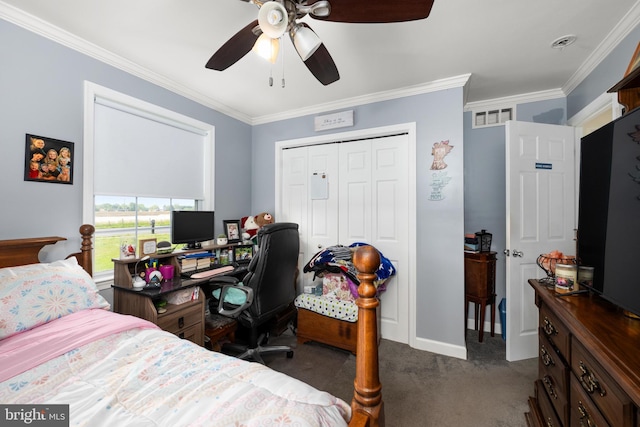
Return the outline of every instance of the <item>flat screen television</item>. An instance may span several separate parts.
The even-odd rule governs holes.
[[[201,247],[201,242],[215,239],[214,226],[214,211],[172,211],[171,218],[171,240],[173,244],[186,244],[188,249],[196,249]]]
[[[581,265],[595,267],[591,289],[623,309],[635,315],[640,315],[640,109],[636,109],[581,139],[577,256]]]

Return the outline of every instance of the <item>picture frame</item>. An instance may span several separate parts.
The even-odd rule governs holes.
[[[151,255],[157,253],[157,238],[152,238],[148,239],[139,239],[139,257],[143,257],[147,255]]]
[[[228,243],[236,243],[241,242],[241,231],[240,220],[223,220],[224,231],[228,241]]]
[[[233,261],[237,263],[249,263],[254,255],[254,244],[248,244],[244,245],[240,244],[233,247]]]
[[[26,134],[25,141],[25,157],[24,180],[31,181],[73,185],[74,143],[47,137],[31,134]]]

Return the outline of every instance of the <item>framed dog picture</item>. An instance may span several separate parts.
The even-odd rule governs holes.
[[[74,143],[31,134],[26,134],[24,181],[31,181],[46,182],[64,184],[73,184],[73,167]]]

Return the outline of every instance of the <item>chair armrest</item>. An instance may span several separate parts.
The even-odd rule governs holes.
[[[228,285],[222,285],[220,296],[218,303],[218,313],[225,316],[235,318],[239,316],[239,314],[251,305],[253,301],[254,295],[253,289],[248,287],[235,285],[236,284]],[[226,294],[230,288],[234,288],[240,290],[246,294],[246,301],[242,304],[231,310],[226,309],[224,306],[224,302]]]

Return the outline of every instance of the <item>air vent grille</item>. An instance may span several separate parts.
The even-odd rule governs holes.
[[[478,111],[473,111],[473,128],[478,128],[502,125],[507,121],[515,119],[515,107],[502,107],[500,108],[492,108],[488,110]]]

